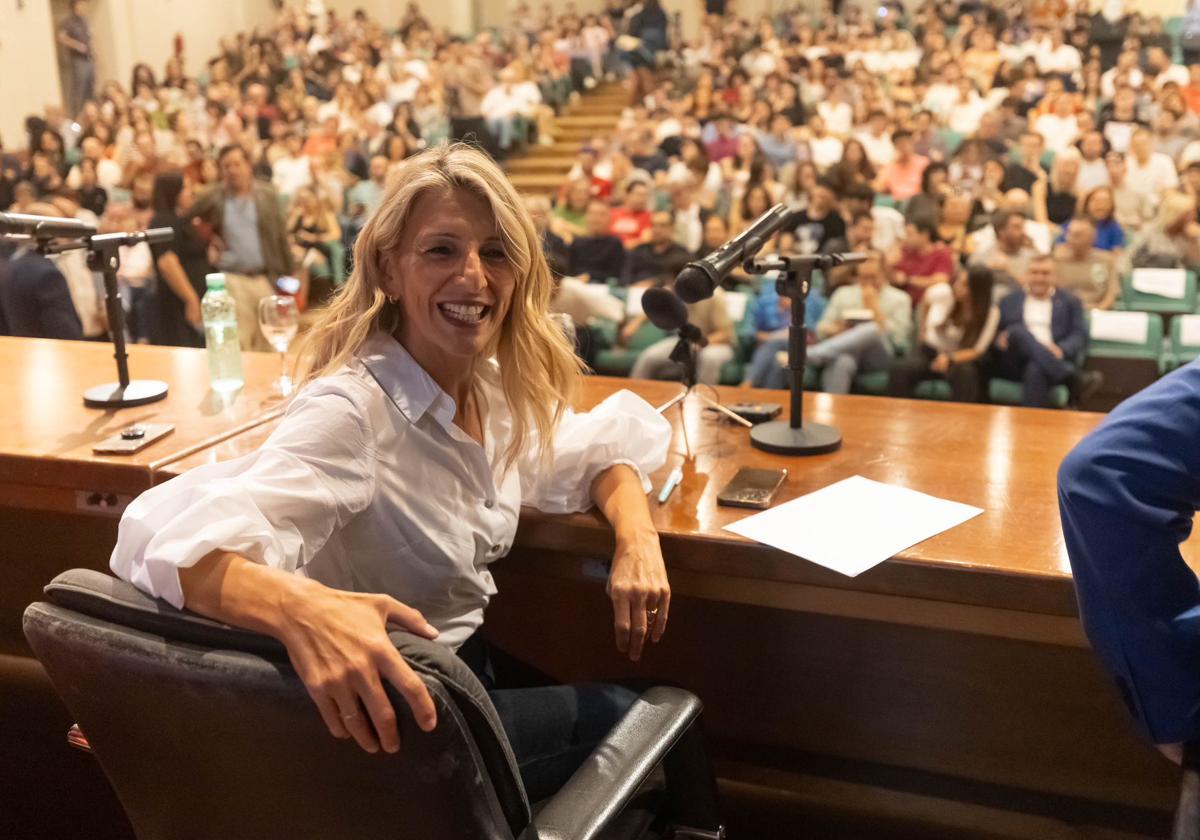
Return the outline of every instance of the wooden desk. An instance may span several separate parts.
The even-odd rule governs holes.
[[[243,354],[246,387],[225,398],[209,389],[206,354],[202,350],[130,345],[129,362],[132,378],[165,380],[171,389],[164,400],[139,407],[107,410],[85,407],[81,394],[90,386],[117,379],[111,344],[0,337],[0,474],[0,506],[119,515],[122,505],[102,507],[78,503],[75,492],[134,495],[151,486],[154,471],[169,461],[279,415],[280,397],[271,392],[271,383],[280,371],[277,355],[264,353]],[[171,423],[174,431],[131,456],[93,455],[92,446],[136,423]]]
[[[612,533],[596,512],[564,517],[525,511],[512,554],[494,568],[501,592],[488,611],[491,637],[560,680],[653,676],[687,685],[702,696],[726,792],[757,836],[794,836],[755,818],[777,807],[792,818],[822,811],[821,796],[878,802],[877,808],[944,828],[936,814],[955,813],[979,830],[1020,838],[1065,828],[1066,822],[1158,830],[1178,791],[1173,772],[1135,735],[1107,679],[1096,665],[1080,628],[1058,519],[1055,477],[1060,460],[1100,420],[1102,415],[813,394],[806,398],[807,417],[841,428],[845,443],[836,454],[790,459],[752,449],[745,429],[714,420],[697,400],[668,412],[676,431],[670,460],[652,478],[657,489],[671,468],[682,463],[685,479],[666,505],[651,502],[676,594],[668,636],[636,666],[624,661],[612,647],[609,609],[601,591]],[[780,502],[857,474],[979,506],[985,513],[851,580],[722,530],[723,526],[751,512],[716,506],[716,494],[741,466],[788,468]],[[270,422],[157,470],[156,480],[260,446],[275,425]],[[657,406],[678,392],[676,384],[589,378],[580,406],[593,406],[617,388],[631,387]],[[785,402],[783,393],[721,388],[722,401]],[[1184,547],[1194,567],[1200,557],[1200,536]],[[910,789],[895,802],[897,768]],[[862,511],[862,527],[871,527],[871,510]]]
[[[741,837],[795,837],[793,819],[870,814],[879,836],[918,825],[963,836],[1068,836],[1066,824],[1156,832],[1175,799],[1175,775],[1135,735],[1079,629],[1057,514],[1054,473],[1063,455],[1100,420],[1100,415],[813,394],[806,399],[808,417],[840,427],[846,442],[839,452],[813,458],[782,458],[750,449],[745,429],[712,421],[693,400],[667,414],[676,428],[672,456],[653,478],[656,489],[674,465],[684,463],[685,481],[665,506],[652,502],[675,592],[670,631],[636,666],[616,654],[602,582],[612,534],[596,513],[557,518],[526,510],[512,554],[494,568],[501,592],[488,611],[492,638],[562,681],[611,676],[651,676],[684,684],[701,695],[725,793]],[[73,372],[62,347],[35,348],[69,385],[4,370],[0,399],[52,389],[66,419],[39,424],[31,409],[0,430],[0,456],[22,466],[22,486],[70,487],[72,475],[101,475],[133,492],[204,463],[235,457],[259,446],[276,425],[258,388],[277,372],[270,356],[230,415],[194,417],[186,408],[203,405],[206,380],[202,352],[135,347],[135,375],[170,378],[180,418],[197,423],[193,438],[132,463],[87,457],[91,433],[97,440],[131,421],[121,416],[90,424],[77,394],[109,373],[107,349],[70,345],[70,353],[94,352],[97,368]],[[851,580],[720,529],[748,512],[715,506],[716,493],[740,466],[788,467],[782,501],[858,473],[982,507],[984,514]],[[5,500],[9,528],[26,535],[40,559],[103,567],[116,523],[66,513],[31,514],[45,496]],[[594,405],[618,387],[630,387],[658,405],[679,391],[674,384],[589,378],[581,407]],[[785,401],[783,392],[719,389],[723,400]],[[244,420],[262,421],[224,440],[221,432]],[[1195,538],[1184,549],[1195,567],[1200,551]],[[53,572],[43,564],[32,573],[40,586]]]

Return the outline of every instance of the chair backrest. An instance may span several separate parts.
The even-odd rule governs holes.
[[[1089,332],[1090,340],[1087,352],[1089,357],[1159,360],[1162,351],[1163,325],[1162,316],[1154,313],[1118,311],[1093,311],[1089,316]]]
[[[1200,314],[1177,315],[1173,320],[1171,327],[1171,345],[1172,355],[1177,365],[1188,362],[1200,356]]]
[[[466,665],[444,647],[408,634],[392,633],[392,640],[429,688],[439,720],[433,733],[420,732],[400,695],[388,690],[399,719],[402,745],[398,754],[366,754],[353,742],[331,738],[280,644],[271,638],[216,623],[150,598],[123,582],[88,569],[62,573],[46,589],[47,600],[27,608],[23,627],[30,644],[83,731],[141,840],[196,837],[321,838],[480,838],[510,840],[527,826],[530,812],[513,758],[490,700]]]
[[[1181,269],[1153,269],[1139,268],[1122,278],[1121,307],[1127,310],[1160,313],[1190,313],[1195,311],[1197,300],[1197,278],[1195,273]],[[1153,282],[1154,276],[1159,274],[1164,280],[1177,273],[1176,282],[1157,283]],[[1174,291],[1178,296],[1159,293],[1148,290],[1157,288],[1161,291],[1166,291],[1171,287],[1175,287]],[[1139,282],[1138,277],[1145,275],[1146,282]],[[1136,288],[1142,284],[1147,290]]]

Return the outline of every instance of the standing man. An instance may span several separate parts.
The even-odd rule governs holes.
[[[79,115],[85,102],[94,98],[94,93],[96,73],[94,57],[92,53],[90,27],[86,19],[87,7],[87,0],[73,0],[70,4],[70,14],[62,23],[57,34],[57,41],[67,52],[71,80],[70,99],[70,115],[73,119]]]
[[[1057,275],[1053,258],[1048,255],[1039,255],[1030,261],[1025,277],[1024,288],[1004,297],[999,303],[1000,319],[994,347],[998,352],[996,371],[1002,377],[1022,383],[1022,405],[1029,407],[1049,407],[1052,386],[1070,383],[1077,375],[1076,361],[1086,347],[1087,331],[1082,305],[1077,297],[1066,290],[1057,288]]]
[[[222,181],[199,198],[187,215],[202,219],[214,232],[217,255],[213,262],[226,276],[227,287],[236,304],[240,345],[243,350],[270,350],[258,327],[257,307],[260,299],[275,293],[273,281],[293,270],[284,221],[276,192],[270,185],[254,179],[246,152],[240,146],[230,145],[220,151],[218,160]]]

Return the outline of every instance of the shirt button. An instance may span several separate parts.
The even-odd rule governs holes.
[[[485,509],[492,509],[495,505],[494,500],[489,499],[484,502]]]

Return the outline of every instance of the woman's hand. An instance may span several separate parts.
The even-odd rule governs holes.
[[[608,593],[613,605],[617,649],[623,653],[627,653],[632,661],[639,661],[647,637],[654,644],[660,640],[666,628],[671,594],[657,533],[653,532],[631,541],[618,540],[608,583]]]
[[[386,595],[351,593],[314,583],[301,587],[281,605],[287,620],[277,635],[286,647],[295,670],[311,696],[331,734],[338,738],[354,738],[361,748],[373,754],[381,748],[394,754],[400,745],[395,711],[383,688],[383,679],[391,683],[407,702],[419,727],[430,732],[436,724],[436,710],[425,686],[400,655],[386,635],[389,623],[431,640],[438,632],[415,610]]]
[[[626,464],[617,464],[600,473],[592,484],[591,496],[614,528],[616,546],[607,588],[613,607],[617,649],[635,661],[640,658],[647,636],[654,644],[660,640],[667,626],[671,594],[657,533],[638,472]]]

